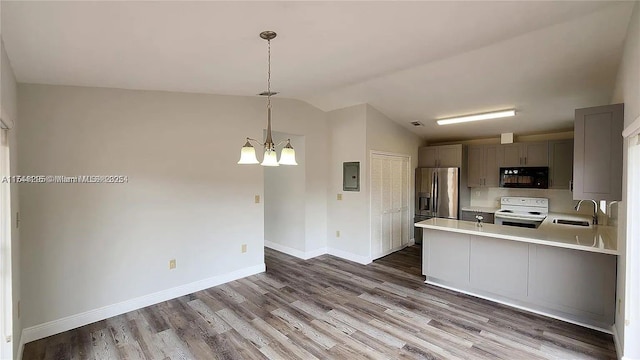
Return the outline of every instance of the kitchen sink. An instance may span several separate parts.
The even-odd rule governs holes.
[[[555,218],[554,220],[553,218],[553,223],[558,224],[568,225],[589,227],[590,225],[591,224],[587,221],[579,220],[571,220]]]

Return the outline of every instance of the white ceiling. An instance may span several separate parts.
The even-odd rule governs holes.
[[[266,89],[266,43],[257,36],[260,31],[270,29],[279,33],[272,43],[273,88],[283,96],[304,100],[327,111],[366,102],[429,141],[494,136],[502,132],[529,133],[571,129],[574,108],[607,104],[612,93],[633,2],[593,1],[542,2],[532,1],[496,2],[269,2],[160,2],[62,2],[2,1],[2,36],[18,82],[245,95],[253,95]],[[519,113],[515,118],[437,127],[434,119],[515,107]],[[417,129],[408,124],[412,121],[422,121],[426,126]]]

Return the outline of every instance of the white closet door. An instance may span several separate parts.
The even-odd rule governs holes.
[[[409,193],[410,189],[409,180],[409,158],[404,157],[402,161],[402,187],[401,213],[402,231],[402,239],[401,241],[402,245],[408,244],[410,236],[410,231],[411,225],[410,221],[409,200]]]
[[[398,249],[402,244],[402,195],[403,191],[402,186],[402,159],[395,158],[390,160],[391,194],[391,207],[389,210],[391,214],[391,247],[386,250]]]
[[[371,232],[371,250],[372,254],[378,254],[382,253],[382,218],[383,214],[382,197],[382,159],[378,157],[372,157],[371,162]]]
[[[401,248],[408,243],[409,235],[409,157],[376,154],[372,154],[371,159],[370,189],[371,193],[371,253],[373,259],[387,255],[393,250]]]

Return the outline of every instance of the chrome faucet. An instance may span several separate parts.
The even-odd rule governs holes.
[[[583,201],[589,201],[593,202],[594,208],[593,206],[594,213],[593,211],[592,223],[593,225],[597,225],[598,223],[598,205],[596,201],[595,200],[587,199],[582,199],[584,200],[579,200],[575,207],[575,210],[578,211]]]

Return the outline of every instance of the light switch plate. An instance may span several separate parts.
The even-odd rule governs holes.
[[[260,195],[255,195],[255,199],[254,200],[256,204],[259,203],[260,203]]]
[[[342,200],[342,194],[337,194],[337,200]]]

